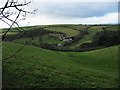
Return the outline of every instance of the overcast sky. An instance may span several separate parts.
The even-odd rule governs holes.
[[[26,26],[29,22],[29,25],[40,25],[57,24],[104,24],[111,23],[113,24],[118,23],[118,1],[120,0],[98,0],[100,1],[94,0],[32,0],[32,4],[31,4],[25,9],[29,10],[38,9],[38,11],[33,15],[27,15],[27,19],[18,23],[22,26]],[[4,23],[0,21],[0,28],[4,27],[8,27]],[[2,2],[3,0],[0,1],[1,5],[0,6],[3,5],[4,5],[5,0]]]

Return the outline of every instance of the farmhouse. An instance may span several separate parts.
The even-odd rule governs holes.
[[[60,43],[57,44],[58,47],[62,46],[64,46]]]
[[[62,41],[67,42],[73,41],[72,40],[72,38],[67,38]]]
[[[60,36],[58,37],[60,40],[64,40],[66,38],[64,36]]]
[[[65,42],[69,42],[72,41],[72,38],[67,38],[64,36],[59,36],[58,38],[63,41]]]

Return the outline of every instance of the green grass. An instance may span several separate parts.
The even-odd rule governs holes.
[[[98,32],[102,31],[102,27],[100,26],[92,26],[94,27],[90,27],[88,30],[88,34],[86,35],[81,39],[77,42],[74,43],[69,46],[70,48],[74,48],[78,47],[83,43],[87,42],[91,42],[93,36]]]
[[[51,33],[48,35],[58,37],[60,36],[63,36],[63,34],[57,34]]]
[[[79,30],[83,30],[87,28],[88,27],[90,26],[78,25],[67,25],[67,27],[75,29],[81,31]]]
[[[44,28],[45,29],[53,31],[61,32],[65,33],[67,37],[70,37],[78,35],[80,32],[69,28],[63,27],[57,27],[59,26],[55,27],[56,26],[52,27]]]
[[[39,46],[42,41],[40,41],[40,37],[36,36],[38,37],[35,37],[32,41],[32,38],[27,38],[29,37],[25,38],[27,37],[24,38],[21,38],[13,40],[13,42],[18,43],[25,44],[29,42],[32,42],[28,44],[34,46],[33,44],[34,44],[38,46]]]
[[[20,43],[24,44],[22,43],[26,44],[25,43],[30,41],[33,43],[37,45],[40,45],[41,41],[43,43],[54,44],[58,44],[59,43],[63,44],[64,42],[59,40],[58,38],[53,38],[49,37],[49,35],[56,36],[60,35],[58,34],[45,34],[47,35],[43,35],[39,37],[40,36],[35,37],[32,41],[31,40],[31,38],[21,38],[13,40],[13,42]],[[40,38],[41,38],[41,39],[40,40]]]
[[[19,43],[25,43],[31,40],[31,38],[21,38],[19,39],[15,39],[14,42]]]
[[[59,52],[47,50],[29,46],[27,46],[15,56],[7,60],[3,60],[3,87],[7,88],[11,87],[18,88],[23,87],[21,88],[28,87],[34,87],[32,88],[39,87],[44,87],[42,88],[49,87],[62,87],[62,88],[66,87],[71,88],[71,87],[88,88],[95,88],[93,87],[102,88],[113,88],[117,87],[118,83],[118,76],[117,72],[118,64],[118,47],[116,46],[111,47],[92,51],[86,52]],[[3,58],[7,57],[13,53],[21,47],[22,47],[22,44],[17,44],[8,42],[4,42],[3,45]]]
[[[105,29],[113,31],[118,31],[120,28],[120,26],[109,26]]]
[[[50,38],[49,35],[43,35],[42,38],[42,42],[45,43],[52,44],[56,44],[61,43],[62,45],[63,41],[61,41],[57,38]],[[55,36],[55,35],[54,34],[54,36]]]
[[[40,88],[38,87],[45,88],[52,88],[56,87],[69,88],[73,87],[84,88],[95,88],[93,87],[100,88],[114,88],[118,87],[118,46],[114,46],[106,48],[91,51],[83,52],[61,52],[48,50],[35,47],[33,47],[34,45],[32,46],[27,46],[21,51],[13,57],[9,59],[5,60],[3,60],[3,87],[8,88],[12,87],[15,88]],[[84,30],[87,26],[86,27],[81,25],[65,25],[67,26],[65,29],[64,25],[50,25],[44,26],[46,25],[42,25],[40,26],[35,26],[23,27],[24,29],[29,30],[33,30],[36,28],[40,28],[42,27],[46,29],[65,33],[68,37],[75,36],[79,34],[79,30]],[[17,39],[13,41],[17,43],[8,42],[3,42],[3,58],[7,58],[6,57],[11,55],[16,51],[20,49],[23,45],[22,44],[27,42],[32,39],[30,38],[20,38],[22,39]],[[85,37],[80,40],[79,41],[74,43],[69,46],[70,48],[74,48],[79,47],[82,43],[91,42],[92,38],[97,32],[102,31],[102,26],[96,26],[89,28],[89,34],[85,35]],[[42,37],[42,41],[51,44],[63,43],[63,42],[59,40],[54,38],[50,38],[49,35],[52,36],[57,37],[61,35],[62,34],[56,34],[52,33],[54,34],[48,34],[41,36]],[[40,37],[36,37],[35,38],[32,42],[38,45],[40,44]],[[107,26],[106,30],[117,30],[117,26]],[[12,32],[16,32],[16,31],[15,27],[14,30],[8,33],[12,34]],[[71,28],[75,28],[77,30],[75,30]],[[18,43],[22,43],[20,44],[16,44]]]
[[[18,33],[18,31],[14,28],[12,29],[8,32],[7,33],[6,35],[13,35]],[[6,28],[4,29],[0,29],[0,31],[3,35],[8,29]]]
[[[102,31],[102,27],[98,26],[96,26],[89,28],[88,34],[89,32],[89,34],[84,37],[81,41],[82,42],[90,40],[92,40],[92,37],[98,32]]]
[[[9,32],[5,35],[13,35],[19,33],[17,32]],[[3,32],[3,34],[4,34],[4,33]]]

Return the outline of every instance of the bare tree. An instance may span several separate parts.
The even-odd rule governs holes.
[[[26,0],[24,2],[20,2],[17,0],[8,0],[4,3],[6,4],[2,7],[0,7],[0,20],[1,20],[9,26],[9,27],[2,35],[1,40],[3,41],[7,33],[14,27],[17,27],[15,28],[19,31],[24,31],[25,32],[24,28],[21,28],[19,25],[19,21],[24,20],[25,20],[27,14],[35,14],[36,10],[36,9],[32,11],[30,11],[24,10],[26,6],[27,6],[32,2],[30,1],[26,2]],[[25,45],[18,50],[12,55],[7,57],[8,58],[3,58],[6,59],[11,58],[12,57],[24,48],[27,44]],[[31,41],[28,41],[29,44],[33,39],[32,37]],[[11,18],[11,16],[13,16],[16,18]]]

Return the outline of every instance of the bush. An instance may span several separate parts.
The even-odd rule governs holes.
[[[109,31],[106,30],[96,33],[96,36],[95,34],[93,38],[92,39],[93,44],[94,42],[94,45],[100,46],[104,45],[102,46],[108,46],[120,44],[120,31]]]

